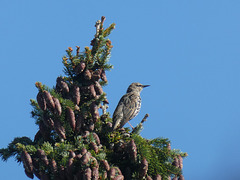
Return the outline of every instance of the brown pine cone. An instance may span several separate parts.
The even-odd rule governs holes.
[[[98,81],[100,78],[100,74],[101,76],[102,69],[98,69],[92,72],[92,76],[91,80],[94,81]]]
[[[44,113],[43,116],[43,121],[44,125],[51,129],[53,129],[54,125],[54,122],[51,118],[47,113]]]
[[[179,163],[178,165],[180,166],[177,166],[181,169],[183,169],[183,160],[181,156],[182,155],[178,155],[178,159]]]
[[[107,80],[106,74],[104,70],[102,70],[101,77],[101,78],[105,83],[109,82]]]
[[[82,164],[85,165],[89,162],[90,158],[90,155],[92,155],[88,152],[84,154],[81,159]]]
[[[176,167],[179,167],[179,161],[177,157],[175,157],[173,162],[172,165]]]
[[[73,88],[73,94],[72,92],[73,96],[73,102],[78,105],[79,105],[80,101],[80,88],[79,87],[75,85]]]
[[[101,160],[101,162],[105,170],[108,171],[110,170],[110,167],[107,160]]]
[[[99,172],[98,168],[94,167],[92,167],[92,180],[98,180],[99,178]]]
[[[70,107],[67,107],[66,111],[67,117],[68,120],[73,131],[75,131],[76,124],[75,115],[73,111]]]
[[[91,72],[87,69],[86,69],[84,73],[84,77],[86,80],[90,80],[92,76]]]
[[[116,172],[118,175],[122,175],[122,173],[119,167],[115,167],[116,171]]]
[[[47,106],[50,110],[51,111],[53,112],[55,108],[55,104],[51,95],[48,91],[44,90],[43,92],[43,96],[46,101]]]
[[[90,107],[90,112],[92,116],[94,122],[95,122],[100,118],[99,114],[98,107],[95,102],[93,102]]]
[[[89,146],[90,146],[91,150],[92,148],[96,154],[100,151],[99,150],[97,144],[95,142],[91,142]]]
[[[171,150],[171,145],[172,144],[168,143],[167,148],[169,150]]]
[[[83,62],[81,62],[75,66],[74,71],[78,74],[82,73],[84,70],[86,66],[85,62],[81,61]]]
[[[90,94],[94,99],[96,96],[96,92],[93,84],[89,86]]]
[[[77,115],[76,113],[76,123],[75,132],[78,133],[79,133],[82,127],[84,122],[84,118],[81,112],[80,111]]]
[[[87,149],[86,148],[82,148],[81,153],[83,155],[87,153]]]
[[[21,154],[21,160],[23,163],[25,169],[28,173],[32,173],[33,172],[33,168],[32,159],[28,152],[27,151],[23,151]]]
[[[162,177],[158,174],[157,174],[154,179],[155,180],[162,180]]]
[[[131,159],[131,160],[135,162],[137,159],[137,148],[135,143],[133,139],[129,142],[128,147],[128,149],[129,155]]]
[[[50,166],[53,173],[55,174],[57,171],[57,164],[55,160],[53,158],[50,162]]]
[[[98,81],[95,81],[94,86],[96,93],[96,95],[100,95],[103,94],[103,91],[102,87]]]
[[[40,91],[37,95],[37,101],[40,108],[44,111],[46,110],[47,106],[46,105],[46,101],[43,96],[43,93],[41,92]]]
[[[93,136],[97,145],[100,145],[100,139],[98,135],[94,132],[95,133],[92,133]]]
[[[75,158],[76,156],[75,152],[71,150],[69,150],[69,158]]]
[[[147,176],[147,180],[151,180],[153,179],[149,176]]]
[[[54,97],[53,96],[53,100],[55,105],[55,113],[59,116],[61,116],[62,110],[61,104],[60,103],[58,99]]]
[[[37,151],[37,155],[40,160],[43,161],[46,166],[48,166],[49,162],[47,157],[44,151],[45,150],[39,149]]]
[[[181,174],[178,178],[178,180],[184,180],[184,176]]]
[[[69,93],[69,89],[68,84],[64,81],[62,77],[58,77],[56,81],[57,81],[56,88],[60,90],[60,92]]]
[[[54,129],[61,138],[66,139],[65,130],[64,126],[63,128],[61,121],[60,123],[60,120],[55,120],[54,123]]]
[[[116,170],[113,166],[112,169],[111,167],[108,173],[108,177],[111,179],[113,179],[116,175]]]
[[[146,159],[147,158],[143,158],[141,162],[139,174],[139,178],[142,179],[143,179],[143,176],[144,178],[147,174],[148,168],[148,163]]]
[[[86,180],[91,180],[92,174],[92,170],[90,168],[86,168],[84,172],[83,179]]]

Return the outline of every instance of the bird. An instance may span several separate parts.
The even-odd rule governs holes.
[[[144,88],[149,86],[151,85],[142,85],[141,83],[135,82],[131,84],[130,84],[125,95],[123,95],[118,104],[113,114],[112,121],[113,119],[112,127],[112,131],[121,128],[128,122],[132,128],[133,128],[129,121],[138,115],[139,112],[141,107],[141,100],[140,93],[143,89]]]

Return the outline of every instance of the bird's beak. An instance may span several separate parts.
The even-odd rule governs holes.
[[[143,85],[142,87],[144,88],[149,86],[151,85]]]

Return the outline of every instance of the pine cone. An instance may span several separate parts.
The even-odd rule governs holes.
[[[44,151],[45,150],[39,149],[37,151],[37,155],[40,160],[43,161],[46,166],[48,166],[49,162],[47,157]]]
[[[181,174],[178,178],[178,180],[184,180],[184,176]]]
[[[147,180],[151,180],[153,179],[149,176],[147,176]]]
[[[154,179],[155,180],[162,180],[162,178],[158,173]]]
[[[65,130],[60,121],[61,120],[55,120],[54,123],[54,129],[61,138],[66,139]]]
[[[178,168],[179,166],[179,161],[177,157],[175,157],[173,162],[172,165]]]
[[[171,150],[171,144],[169,142],[167,145],[167,149],[170,150]]]
[[[53,129],[54,125],[54,122],[47,113],[44,113],[43,116],[43,122],[45,126],[51,129]]]
[[[137,159],[137,148],[135,143],[133,139],[129,142],[128,149],[129,155],[131,159],[131,160],[135,162]]]
[[[80,72],[81,74],[84,70],[86,66],[87,65],[83,62],[80,62],[79,64],[75,66],[74,71],[79,74]]]
[[[21,154],[21,159],[23,163],[25,169],[28,173],[32,173],[33,172],[33,168],[32,159],[30,155],[29,155],[27,151],[23,151]]]
[[[105,170],[108,171],[110,170],[110,167],[107,160],[101,160],[101,162]]]
[[[95,81],[94,86],[95,90],[97,95],[99,95],[103,94],[103,90],[102,87],[98,81]]]
[[[86,168],[84,172],[83,179],[86,180],[91,180],[92,174],[92,172],[90,168]]]
[[[178,155],[178,159],[179,163],[177,164],[180,166],[177,166],[181,169],[183,169],[183,160],[181,156],[182,155]]]
[[[99,173],[98,168],[94,167],[92,169],[92,180],[98,180],[99,178]]]
[[[91,133],[94,129],[94,127],[95,127],[93,122],[91,121],[90,121],[86,128],[86,130],[90,131]]]
[[[111,167],[108,173],[108,177],[111,179],[113,179],[116,175],[116,170],[113,166],[112,169]]]
[[[81,153],[83,155],[87,153],[87,149],[86,148],[82,148]]]
[[[57,164],[55,160],[53,158],[50,163],[51,171],[52,169],[53,174],[57,173]]]
[[[80,113],[76,115],[76,125],[75,132],[78,133],[79,133],[82,127],[84,122],[84,118],[81,112]]]
[[[61,104],[60,103],[58,99],[53,97],[53,99],[55,106],[55,113],[59,116],[61,116],[62,110]]]
[[[88,152],[84,154],[81,159],[82,164],[85,165],[89,162],[91,154]]]
[[[90,71],[88,70],[89,69],[85,70],[84,74],[84,78],[87,80],[90,80],[92,76]]]
[[[43,92],[43,96],[46,101],[47,106],[50,110],[51,111],[53,112],[55,108],[55,104],[50,93],[48,91],[44,90]]]
[[[107,80],[106,74],[104,70],[102,70],[101,77],[101,78],[105,83],[109,82]]]
[[[76,156],[77,155],[73,152],[75,151],[69,150],[69,158],[75,158]]]
[[[122,173],[119,167],[115,167],[116,171],[116,172],[118,175],[122,175]]]
[[[57,80],[57,82],[56,87],[59,89],[61,89],[59,90],[65,93],[69,93],[69,89],[68,84],[64,81],[62,77],[58,77]]]
[[[100,118],[99,114],[98,107],[95,102],[93,102],[90,107],[90,112],[92,116],[94,122],[95,122]]]
[[[78,86],[74,86],[73,89],[73,94],[72,92],[73,96],[73,102],[78,105],[79,105],[80,101],[80,88]]]
[[[93,138],[94,136],[95,142],[98,144],[96,145],[100,145],[100,139],[98,135],[94,132],[93,134],[92,132]]]
[[[73,131],[75,131],[76,124],[75,115],[73,111],[70,107],[67,107],[66,112],[67,110],[66,115],[67,113],[67,118]]]
[[[93,84],[89,86],[90,94],[94,99],[96,96],[96,92]]]
[[[97,144],[95,142],[91,142],[89,146],[90,146],[91,150],[92,148],[96,154],[99,152]]]
[[[26,176],[32,179],[34,178],[34,176],[32,172],[30,172],[26,171],[26,168],[25,171]]]
[[[43,96],[42,92],[39,92],[37,95],[37,101],[40,108],[44,111],[46,110],[47,106],[46,105],[46,101]]]
[[[143,176],[144,178],[147,174],[148,168],[148,163],[146,159],[147,158],[143,158],[141,162],[139,173],[139,178],[142,179],[143,179]]]
[[[92,156],[91,157],[91,167],[94,167],[99,168],[99,164],[96,158]]]
[[[102,69],[97,69],[99,70],[96,70],[92,72],[92,76],[91,80],[94,81],[98,81],[99,80],[101,75]]]

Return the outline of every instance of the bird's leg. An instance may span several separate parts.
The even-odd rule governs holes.
[[[132,129],[134,129],[134,127],[130,124],[129,120],[128,122]]]

